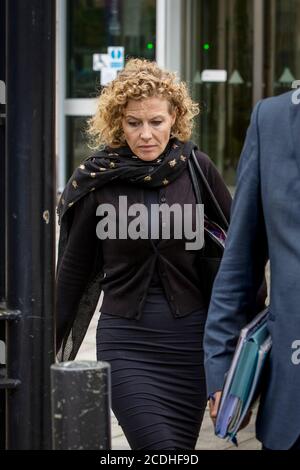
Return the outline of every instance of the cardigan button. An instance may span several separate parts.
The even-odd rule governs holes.
[[[160,202],[163,203],[167,202],[166,201],[166,197],[164,196],[163,196],[160,198]]]

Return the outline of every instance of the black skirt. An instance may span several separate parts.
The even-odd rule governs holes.
[[[149,290],[142,317],[138,320],[122,318],[101,312],[97,332],[97,359],[110,362],[112,374],[112,409],[132,449],[136,450],[155,449],[194,449],[196,444],[207,401],[203,359],[203,337],[206,315],[205,311],[196,311],[183,318],[174,318],[161,288],[152,287]]]

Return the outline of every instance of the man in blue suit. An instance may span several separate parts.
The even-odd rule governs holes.
[[[300,255],[300,108],[299,89],[293,92],[260,101],[255,107],[239,164],[237,188],[232,208],[230,226],[225,251],[214,286],[209,310],[204,342],[208,395],[215,397],[210,402],[211,416],[215,420],[225,373],[229,369],[240,330],[255,313],[256,293],[263,279],[266,258],[270,259],[271,286],[268,325],[273,344],[267,370],[267,380],[261,397],[256,424],[257,437],[266,449],[300,449]]]

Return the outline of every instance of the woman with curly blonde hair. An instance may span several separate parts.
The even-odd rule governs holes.
[[[186,84],[177,80],[175,74],[161,69],[156,63],[132,58],[115,79],[103,89],[99,97],[96,114],[89,122],[88,130],[94,154],[85,159],[72,175],[61,197],[58,210],[61,225],[57,277],[57,335],[58,357],[62,360],[74,360],[102,291],[104,295],[97,331],[97,358],[111,364],[112,408],[125,434],[132,449],[191,449],[195,447],[206,403],[202,342],[207,306],[203,285],[205,280],[201,272],[201,246],[196,243],[192,248],[190,232],[196,240],[200,231],[197,200],[191,178],[189,161],[193,152],[225,216],[229,217],[231,199],[228,191],[212,162],[190,140],[194,118],[199,112],[198,106],[190,97]],[[191,222],[190,231],[186,230],[187,220]],[[207,213],[206,206],[206,194],[202,198]]]
[[[99,98],[98,103],[97,111],[94,117],[90,120],[89,132],[94,142],[96,148],[102,145],[107,145],[119,147],[126,143],[122,122],[124,112],[129,100],[140,101],[151,97],[155,97],[165,98],[168,102],[170,115],[175,112],[176,118],[171,130],[172,136],[182,141],[187,141],[191,136],[193,124],[193,119],[199,112],[199,108],[197,104],[193,102],[188,92],[186,85],[182,82],[177,83],[175,74],[161,69],[155,63],[144,60],[136,59],[131,59],[127,64],[125,69],[119,74],[118,79],[114,81],[107,87],[103,91]]]

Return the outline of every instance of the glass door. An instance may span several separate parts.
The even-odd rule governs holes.
[[[193,97],[201,105],[201,113],[195,128],[194,139],[203,151],[207,153],[213,160],[229,185],[234,184],[236,168],[243,142],[244,133],[249,121],[249,114],[252,103],[252,61],[253,39],[253,0],[192,0],[188,2],[191,11],[190,16],[192,21],[190,30],[191,54],[188,75]]]
[[[125,57],[143,57],[151,60],[155,60],[156,46],[156,0],[68,0],[66,15],[67,20],[66,69],[66,98],[65,102],[66,120],[66,133],[67,179],[73,170],[91,151],[88,147],[85,133],[87,117],[93,114],[95,104],[94,99],[101,89],[100,80],[100,71],[93,71],[93,53],[107,53],[108,46],[123,46],[125,51]]]
[[[185,53],[183,59],[183,77],[188,81],[194,99],[200,103],[202,110],[195,127],[194,139],[201,149],[209,155],[216,164],[229,186],[235,184],[236,170],[249,122],[252,109],[258,99],[282,93],[290,89],[292,81],[300,78],[300,0],[214,0],[185,0]]]
[[[265,83],[264,96],[278,95],[290,89],[292,81],[300,80],[300,0],[266,0],[265,3],[265,54],[264,69]]]

